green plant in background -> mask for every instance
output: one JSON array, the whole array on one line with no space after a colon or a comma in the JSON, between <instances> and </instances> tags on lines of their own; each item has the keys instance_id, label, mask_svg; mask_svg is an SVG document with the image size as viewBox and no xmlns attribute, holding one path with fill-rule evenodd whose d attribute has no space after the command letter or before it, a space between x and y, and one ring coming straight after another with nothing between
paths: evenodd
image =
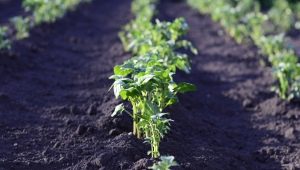
<instances>
[{"instance_id":1,"label":"green plant in background","mask_svg":"<svg viewBox=\"0 0 300 170\"><path fill-rule=\"evenodd\" d=\"M293 100L299 100L300 89L299 80L300 79L299 62L298 58L293 50L285 46L285 36L284 31L287 31L293 24L294 17L298 15L293 14L291 10L295 11L297 4L295 2L292 6L287 0L265 1L259 1L243 0L239 1L229 0L222 0L217 3L210 1L201 2L196 0L190 0L188 1L191 6L195 7L201 11L203 9L205 13L211 14L213 20L220 22L230 35L234 37L238 43L250 38L260 49L263 55L268 56L268 60L271 64L274 71L273 74L277 81L277 85L274 89L282 99ZM268 9L267 14L263 13L260 8L261 4L264 9Z\"/></svg>"},{"instance_id":2,"label":"green plant in background","mask_svg":"<svg viewBox=\"0 0 300 170\"><path fill-rule=\"evenodd\" d=\"M260 44L261 49L262 53L269 56L269 61L272 66L274 71L274 75L278 81L278 85L272 89L277 92L281 98L290 100L299 98L299 94L298 81L300 74L300 67L298 58L292 50L288 49L284 44L284 34L280 34L276 35L266 36L261 37Z\"/></svg>"},{"instance_id":3,"label":"green plant in background","mask_svg":"<svg viewBox=\"0 0 300 170\"><path fill-rule=\"evenodd\" d=\"M13 24L16 31L16 39L20 39L27 38L29 35L29 29L31 28L30 23L30 19L26 17L22 18L24 17L15 17L11 19L11 21Z\"/></svg>"},{"instance_id":4,"label":"green plant in background","mask_svg":"<svg viewBox=\"0 0 300 170\"><path fill-rule=\"evenodd\" d=\"M275 76L277 77L279 85L279 88L275 88L276 92L280 95L281 98L286 99L292 100L293 99L297 99L298 96L299 98L299 91L295 91L297 90L299 86L300 66L298 63L298 58L294 53L290 52L284 52L280 53L276 54L277 57L275 61L274 59L275 64L273 64L274 72Z\"/></svg>"},{"instance_id":5,"label":"green plant in background","mask_svg":"<svg viewBox=\"0 0 300 170\"><path fill-rule=\"evenodd\" d=\"M256 44L260 44L259 45L261 48L261 52L264 54L269 55L269 61L272 63L274 59L274 57L273 56L278 53L279 53L285 49L284 42L284 34L277 34L279 35L275 35L265 36L266 35L261 36L258 40Z\"/></svg>"},{"instance_id":6,"label":"green plant in background","mask_svg":"<svg viewBox=\"0 0 300 170\"><path fill-rule=\"evenodd\" d=\"M281 32L285 32L289 30L292 26L293 22L293 13L289 5L288 1L284 0L274 0L272 8L269 10L268 14L270 22L272 22L274 25L274 30L272 31Z\"/></svg>"},{"instance_id":7,"label":"green plant in background","mask_svg":"<svg viewBox=\"0 0 300 170\"><path fill-rule=\"evenodd\" d=\"M144 0L136 1L136 0L132 3L131 7L132 11L137 17L142 16L147 19L147 20L152 18L156 10L156 4L158 0Z\"/></svg>"},{"instance_id":8,"label":"green plant in background","mask_svg":"<svg viewBox=\"0 0 300 170\"><path fill-rule=\"evenodd\" d=\"M7 32L8 28L3 26L1 27L0 28L0 50L3 49L10 49L10 45L11 43L9 39L7 37Z\"/></svg>"},{"instance_id":9,"label":"green plant in background","mask_svg":"<svg viewBox=\"0 0 300 170\"><path fill-rule=\"evenodd\" d=\"M35 24L39 24L43 22L53 22L57 20L59 18L63 17L67 11L74 9L78 4L82 2L88 1L90 0L23 0L23 6L26 11L31 12L33 13Z\"/></svg>"},{"instance_id":10,"label":"green plant in background","mask_svg":"<svg viewBox=\"0 0 300 170\"><path fill-rule=\"evenodd\" d=\"M160 159L160 161L156 163L151 167L148 169L157 170L169 170L172 168L170 167L178 166L177 162L175 160L174 156L161 156Z\"/></svg>"},{"instance_id":11,"label":"green plant in background","mask_svg":"<svg viewBox=\"0 0 300 170\"><path fill-rule=\"evenodd\" d=\"M292 11L295 16L294 19L294 23L295 21L294 27L299 30L300 28L300 2L296 3L294 3L291 7Z\"/></svg>"},{"instance_id":12,"label":"green plant in background","mask_svg":"<svg viewBox=\"0 0 300 170\"><path fill-rule=\"evenodd\" d=\"M76 6L82 2L89 2L92 0L23 0L22 5L26 12L31 13L26 17L18 16L13 18L10 20L14 27L14 32L8 37L11 39L8 39L7 34L7 28L1 27L0 32L0 49L9 49L11 44L13 40L17 40L25 38L29 36L29 29L41 23L48 22L53 22L62 17L69 11L74 9Z\"/></svg>"},{"instance_id":13,"label":"green plant in background","mask_svg":"<svg viewBox=\"0 0 300 170\"><path fill-rule=\"evenodd\" d=\"M248 12L244 18L244 22L247 29L248 34L251 39L253 40L256 45L260 45L261 38L263 37L265 33L264 30L263 26L265 22L268 18L267 16L259 12L250 12L249 14Z\"/></svg>"},{"instance_id":14,"label":"green plant in background","mask_svg":"<svg viewBox=\"0 0 300 170\"><path fill-rule=\"evenodd\" d=\"M291 88L291 92L288 97L288 100L294 100L292 99L299 101L300 97L300 78L298 75L295 80L295 81L292 82Z\"/></svg>"}]
</instances>

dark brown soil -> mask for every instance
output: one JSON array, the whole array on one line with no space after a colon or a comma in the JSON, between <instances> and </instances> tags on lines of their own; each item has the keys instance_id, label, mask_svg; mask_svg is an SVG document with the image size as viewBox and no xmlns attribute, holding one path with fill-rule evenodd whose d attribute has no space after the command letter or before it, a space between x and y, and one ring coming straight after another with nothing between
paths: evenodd
<instances>
[{"instance_id":1,"label":"dark brown soil","mask_svg":"<svg viewBox=\"0 0 300 170\"><path fill-rule=\"evenodd\" d=\"M108 89L112 82L107 77L111 75L113 66L120 63L131 55L124 53L117 35L122 26L132 18L129 0L95 0L90 4L85 4L54 24L40 26L32 30L30 38L15 43L12 53L0 53L0 170L21 169L35 170L46 169L109 169L146 169L152 162L146 154L150 147L130 134L131 128L131 119L127 116L112 119L110 115L118 101ZM211 21L209 17L192 10L183 2L174 2L165 0L159 5L159 18L168 20L181 16L186 18L190 26L190 31L187 38L194 42L200 53L193 57L193 72L189 75L179 72L176 80L195 83L198 88L197 92L180 96L180 103L168 110L175 121L169 134L161 145L162 155L173 154L180 165L174 169L245 170L300 169L300 105L286 103L277 98L270 88L274 82L271 75L271 70L261 65L260 58L255 47L237 44L225 34L219 25Z\"/></svg>"},{"instance_id":2,"label":"dark brown soil","mask_svg":"<svg viewBox=\"0 0 300 170\"><path fill-rule=\"evenodd\" d=\"M8 22L10 18L14 17L24 12L22 9L21 2L21 0L0 0L0 24L4 24Z\"/></svg>"},{"instance_id":3,"label":"dark brown soil","mask_svg":"<svg viewBox=\"0 0 300 170\"><path fill-rule=\"evenodd\" d=\"M191 75L180 74L177 79L194 83L198 86L198 91L189 95L181 96L181 103L171 109L174 121L173 129L163 146L165 152L174 154L179 162L183 163L185 169L259 169L300 169L300 110L299 105L286 103L280 100L270 89L274 82L271 75L271 69L262 66L259 55L255 47L239 45L227 36L219 25L211 21L209 16L201 15L190 9L185 3L174 3L164 0L160 7L161 19L171 19L175 17L183 17L187 19L190 29L188 37L199 49L200 55L193 58L193 70Z\"/></svg>"}]
</instances>

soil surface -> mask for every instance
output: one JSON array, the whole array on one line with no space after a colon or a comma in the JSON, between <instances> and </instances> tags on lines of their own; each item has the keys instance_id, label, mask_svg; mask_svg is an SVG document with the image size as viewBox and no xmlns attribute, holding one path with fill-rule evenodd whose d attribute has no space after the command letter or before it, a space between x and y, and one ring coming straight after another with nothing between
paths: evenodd
<instances>
[{"instance_id":1,"label":"soil surface","mask_svg":"<svg viewBox=\"0 0 300 170\"><path fill-rule=\"evenodd\" d=\"M4 24L8 22L11 18L21 14L22 13L24 13L23 9L22 11L21 0L0 0L0 24Z\"/></svg>"},{"instance_id":2,"label":"soil surface","mask_svg":"<svg viewBox=\"0 0 300 170\"><path fill-rule=\"evenodd\" d=\"M129 0L95 0L91 3L82 5L75 11L70 13L54 24L45 24L33 29L29 38L15 43L11 52L0 52L0 170L81 169L87 170L100 169L114 170L123 169L144 169L153 163L146 154L150 147L131 135L131 119L126 115L116 118L109 117L118 102L108 90L112 82L108 78L112 73L113 66L121 63L131 55L124 53L117 33L132 17ZM182 95L178 104L168 110L174 122L170 132L162 143L161 150L163 155L174 155L180 166L173 169L241 170L260 169L258 170L300 169L300 109L299 104L283 102L270 89L275 82L272 78L271 69L262 65L261 58L256 48L250 45L238 45L225 33L219 25L211 21L210 16L202 15L188 7L185 3L165 0L159 6L159 19L171 20L177 17L185 17L191 29L187 37L199 50L199 55L192 57L193 71L188 75L179 71L176 80L195 83L198 88L197 92ZM0 15L5 21L5 15L0 9Z\"/></svg>"}]
</instances>

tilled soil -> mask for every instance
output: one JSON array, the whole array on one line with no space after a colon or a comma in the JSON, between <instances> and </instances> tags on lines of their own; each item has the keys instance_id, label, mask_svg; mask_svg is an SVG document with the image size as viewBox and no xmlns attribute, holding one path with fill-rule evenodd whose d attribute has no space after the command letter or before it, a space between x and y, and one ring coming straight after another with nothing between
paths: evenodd
<instances>
[{"instance_id":1,"label":"tilled soil","mask_svg":"<svg viewBox=\"0 0 300 170\"><path fill-rule=\"evenodd\" d=\"M118 38L118 30L132 18L129 0L95 0L91 3L82 5L76 10L54 24L42 25L32 30L30 38L15 43L11 53L1 52L0 60L0 169L28 169L32 170L49 169L146 169L152 162L146 154L150 147L131 135L131 119L125 115L114 119L109 116L118 102L108 90L112 82L108 78L112 73L113 66L120 63L131 56L123 52L122 46ZM169 109L173 120L172 129L162 143L161 150L163 155L174 155L180 166L174 169L206 169L210 170L255 169L275 170L280 169L300 169L300 111L299 104L290 104L279 99L270 89L274 82L271 75L271 69L264 66L256 48L250 45L239 45L226 35L220 26L212 21L208 16L202 15L188 7L185 3L165 0L159 6L159 18L169 20L179 17L185 17L191 28L187 38L192 41L199 50L199 55L192 57L193 71L188 75L178 72L177 80L191 82L197 85L198 91L180 96L180 103Z\"/></svg>"},{"instance_id":2,"label":"tilled soil","mask_svg":"<svg viewBox=\"0 0 300 170\"><path fill-rule=\"evenodd\" d=\"M201 53L193 58L193 70L191 75L179 74L178 79L183 81L194 82L198 88L198 92L182 96L181 103L171 110L174 121L173 129L163 147L166 152L174 154L179 162L183 163L186 169L275 169L300 169L300 110L299 105L282 101L270 90L274 82L270 69L261 65L263 56L259 55L256 48L250 45L239 45L226 35L219 25L211 21L209 16L201 15L196 11L191 10L185 3L174 3L164 0L160 7L161 19L172 19L176 17L185 17L190 27L188 38L194 43Z\"/></svg>"},{"instance_id":3,"label":"tilled soil","mask_svg":"<svg viewBox=\"0 0 300 170\"><path fill-rule=\"evenodd\" d=\"M22 13L24 13L24 11L22 11L21 2L21 0L0 0L0 24L4 24L10 21L8 20Z\"/></svg>"}]
</instances>

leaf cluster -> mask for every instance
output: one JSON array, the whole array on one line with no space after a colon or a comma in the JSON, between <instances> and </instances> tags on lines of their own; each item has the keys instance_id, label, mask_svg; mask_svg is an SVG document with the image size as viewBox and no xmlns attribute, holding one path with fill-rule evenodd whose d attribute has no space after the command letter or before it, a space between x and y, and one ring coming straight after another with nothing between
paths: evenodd
<instances>
[{"instance_id":1,"label":"leaf cluster","mask_svg":"<svg viewBox=\"0 0 300 170\"><path fill-rule=\"evenodd\" d=\"M1 27L0 28L0 50L3 49L10 49L10 41L7 37L7 34L8 28L3 26Z\"/></svg>"},{"instance_id":2,"label":"leaf cluster","mask_svg":"<svg viewBox=\"0 0 300 170\"><path fill-rule=\"evenodd\" d=\"M29 12L33 13L34 19L36 24L39 24L43 22L53 22L57 20L59 18L63 17L67 11L74 9L77 5L83 1L87 1L85 0L24 0L22 4L25 10Z\"/></svg>"},{"instance_id":3,"label":"leaf cluster","mask_svg":"<svg viewBox=\"0 0 300 170\"><path fill-rule=\"evenodd\" d=\"M27 38L29 35L29 30L31 27L30 19L28 17L24 17L18 16L19 17L15 17L11 19L11 23L14 25L16 32L16 39L20 39Z\"/></svg>"}]
</instances>

